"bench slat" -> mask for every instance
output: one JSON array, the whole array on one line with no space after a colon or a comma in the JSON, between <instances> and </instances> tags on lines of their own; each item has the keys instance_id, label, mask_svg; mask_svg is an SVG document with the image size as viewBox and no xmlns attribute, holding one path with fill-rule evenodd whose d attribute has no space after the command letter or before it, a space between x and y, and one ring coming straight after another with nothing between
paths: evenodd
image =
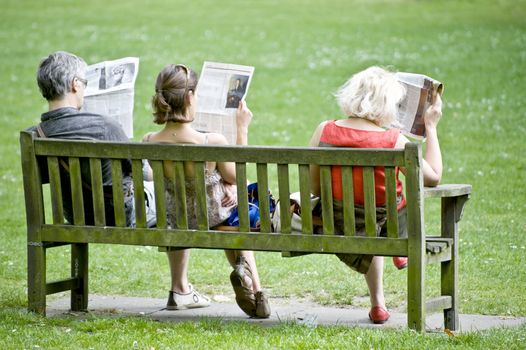
<instances>
[{"instance_id":1,"label":"bench slat","mask_svg":"<svg viewBox=\"0 0 526 350\"><path fill-rule=\"evenodd\" d=\"M348 166L342 166L342 190L343 194L342 201L343 203L344 235L349 236L354 236L356 232L355 217L354 210L354 196L353 175L353 171L352 167Z\"/></svg>"},{"instance_id":2,"label":"bench slat","mask_svg":"<svg viewBox=\"0 0 526 350\"><path fill-rule=\"evenodd\" d=\"M69 157L69 164L70 180L72 200L73 218L75 225L84 225L85 221L82 185L81 173L80 166L80 162L78 158L74 157Z\"/></svg>"},{"instance_id":3,"label":"bench slat","mask_svg":"<svg viewBox=\"0 0 526 350\"><path fill-rule=\"evenodd\" d=\"M154 160L149 162L153 172L154 186L156 209L156 224L158 228L165 229L167 228L166 204L165 197L164 169L162 161L158 161Z\"/></svg>"},{"instance_id":4,"label":"bench slat","mask_svg":"<svg viewBox=\"0 0 526 350\"><path fill-rule=\"evenodd\" d=\"M188 215L187 217L188 210L186 198L185 166L183 162L172 162L173 169L170 173L170 180L175 191L175 198L172 199L176 202L175 211L176 227L180 229L188 229ZM198 197L204 197L206 200L206 190L204 190L204 174L203 163L197 164L194 163L194 173L196 185L196 190L198 194ZM200 222L205 221L204 229L208 228L207 222L206 205L205 203L204 211L204 215L198 218ZM195 213L190 213L191 215L195 215Z\"/></svg>"},{"instance_id":5,"label":"bench slat","mask_svg":"<svg viewBox=\"0 0 526 350\"><path fill-rule=\"evenodd\" d=\"M396 238L399 234L398 219L397 200L396 185L396 173L394 167L384 167L385 179L386 202L387 218L387 236L392 238Z\"/></svg>"},{"instance_id":6,"label":"bench slat","mask_svg":"<svg viewBox=\"0 0 526 350\"><path fill-rule=\"evenodd\" d=\"M282 163L285 158L289 164L349 165L370 166L405 166L403 151L392 149L358 149L341 147L335 148L314 147L242 146L225 146L203 147L198 145L182 144L175 145L171 144L132 142L109 142L95 141L91 142L72 140L46 139L45 141L38 139L34 142L36 155L68 156L105 158L167 160L233 162L232 156L234 153L236 162L251 163L270 163L277 164ZM353 157L344 156L352 151Z\"/></svg>"},{"instance_id":7,"label":"bench slat","mask_svg":"<svg viewBox=\"0 0 526 350\"><path fill-rule=\"evenodd\" d=\"M135 213L135 217L136 227L142 228L146 228L146 212L145 199L143 179L142 160L134 159L132 162L132 176L134 187L134 195Z\"/></svg>"},{"instance_id":8,"label":"bench slat","mask_svg":"<svg viewBox=\"0 0 526 350\"><path fill-rule=\"evenodd\" d=\"M106 222L105 217L105 209L103 187L102 174L101 163L100 159L94 158L90 158L90 164L92 196L93 202L94 224L98 226L104 226Z\"/></svg>"},{"instance_id":9,"label":"bench slat","mask_svg":"<svg viewBox=\"0 0 526 350\"><path fill-rule=\"evenodd\" d=\"M197 220L197 225L200 230L204 230L208 229L209 225L208 219L207 198L207 192L206 185L205 172L206 162L194 162L195 180L196 185L197 203L197 213L195 213ZM182 189L177 189L183 193L185 190L183 187ZM186 207L186 212L188 209ZM182 164L182 162L178 162Z\"/></svg>"},{"instance_id":10,"label":"bench slat","mask_svg":"<svg viewBox=\"0 0 526 350\"><path fill-rule=\"evenodd\" d=\"M367 237L376 237L376 204L375 191L374 168L372 167L363 167L363 186L364 198L365 220L365 229Z\"/></svg>"},{"instance_id":11,"label":"bench slat","mask_svg":"<svg viewBox=\"0 0 526 350\"><path fill-rule=\"evenodd\" d=\"M291 233L291 225L290 204L289 200L290 196L289 171L288 164L277 164L279 196L280 216L281 233Z\"/></svg>"},{"instance_id":12,"label":"bench slat","mask_svg":"<svg viewBox=\"0 0 526 350\"><path fill-rule=\"evenodd\" d=\"M271 232L271 230L269 204L268 191L269 187L268 182L268 173L267 164L258 163L256 166L257 170L258 192L259 205L260 215L260 231L266 233Z\"/></svg>"},{"instance_id":13,"label":"bench slat","mask_svg":"<svg viewBox=\"0 0 526 350\"><path fill-rule=\"evenodd\" d=\"M214 231L159 229L135 229L112 227L101 228L92 226L44 225L42 229L42 236L44 240L71 242L80 242L171 247L189 247L211 249L221 247L225 249L267 251L279 252L284 251L328 253L357 253L389 256L394 255L406 256L407 252L407 239L382 239L363 237L347 237L335 235L275 234L277 233L245 232L232 232Z\"/></svg>"},{"instance_id":14,"label":"bench slat","mask_svg":"<svg viewBox=\"0 0 526 350\"><path fill-rule=\"evenodd\" d=\"M122 189L122 163L120 159L112 159L111 162L112 186L113 200L114 209L115 221L116 226L121 227L126 227L126 218L124 206L124 195Z\"/></svg>"},{"instance_id":15,"label":"bench slat","mask_svg":"<svg viewBox=\"0 0 526 350\"><path fill-rule=\"evenodd\" d=\"M333 200L332 191L331 166L320 166L320 183L321 197L322 211L323 233L326 234L331 235L335 234L334 227Z\"/></svg>"},{"instance_id":16,"label":"bench slat","mask_svg":"<svg viewBox=\"0 0 526 350\"><path fill-rule=\"evenodd\" d=\"M248 193L247 186L246 163L236 162L236 178L237 190L238 206L239 226L239 230L244 231L249 231L250 224L248 210Z\"/></svg>"},{"instance_id":17,"label":"bench slat","mask_svg":"<svg viewBox=\"0 0 526 350\"><path fill-rule=\"evenodd\" d=\"M47 161L49 178L50 186L50 193L52 209L52 216L54 224L60 224L64 223L63 205L61 184L59 162L57 157L48 157Z\"/></svg>"},{"instance_id":18,"label":"bench slat","mask_svg":"<svg viewBox=\"0 0 526 350\"><path fill-rule=\"evenodd\" d=\"M310 169L309 165L305 164L299 164L299 174L300 196L300 202L302 210L301 212L302 224L302 230L303 234L313 234L313 228L312 211L310 210L311 206L310 176ZM306 210L306 208L310 208Z\"/></svg>"}]
</instances>

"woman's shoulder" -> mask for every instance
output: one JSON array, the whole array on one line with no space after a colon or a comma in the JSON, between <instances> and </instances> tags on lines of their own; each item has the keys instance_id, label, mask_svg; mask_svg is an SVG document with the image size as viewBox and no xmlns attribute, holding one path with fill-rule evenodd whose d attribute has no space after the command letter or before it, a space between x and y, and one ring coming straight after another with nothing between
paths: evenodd
<instances>
[{"instance_id":1,"label":"woman's shoulder","mask_svg":"<svg viewBox=\"0 0 526 350\"><path fill-rule=\"evenodd\" d=\"M229 143L225 136L221 134L217 133L209 133L205 134L205 140L206 138L207 142L203 142L209 144L228 145Z\"/></svg>"}]
</instances>

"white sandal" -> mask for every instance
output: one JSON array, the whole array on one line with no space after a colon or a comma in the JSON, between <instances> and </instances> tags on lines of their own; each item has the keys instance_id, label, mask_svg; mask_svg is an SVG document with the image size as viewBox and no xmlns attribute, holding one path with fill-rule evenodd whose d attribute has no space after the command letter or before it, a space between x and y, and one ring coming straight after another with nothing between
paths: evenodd
<instances>
[{"instance_id":1,"label":"white sandal","mask_svg":"<svg viewBox=\"0 0 526 350\"><path fill-rule=\"evenodd\" d=\"M167 310L180 310L193 308L197 308L208 307L210 304L210 299L207 297L194 290L191 284L189 284L190 292L185 294L181 294L174 291L169 291L169 296L168 301L166 307Z\"/></svg>"}]
</instances>

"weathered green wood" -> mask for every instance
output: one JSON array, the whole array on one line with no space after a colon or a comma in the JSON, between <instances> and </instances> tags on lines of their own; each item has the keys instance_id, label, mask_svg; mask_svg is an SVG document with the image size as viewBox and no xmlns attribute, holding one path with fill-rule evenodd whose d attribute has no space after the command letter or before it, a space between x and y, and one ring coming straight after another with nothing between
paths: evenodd
<instances>
[{"instance_id":1,"label":"weathered green wood","mask_svg":"<svg viewBox=\"0 0 526 350\"><path fill-rule=\"evenodd\" d=\"M365 230L368 237L376 237L376 205L375 190L374 167L363 167L363 185L364 199L365 221Z\"/></svg>"},{"instance_id":2,"label":"weathered green wood","mask_svg":"<svg viewBox=\"0 0 526 350\"><path fill-rule=\"evenodd\" d=\"M322 211L323 233L330 235L334 234L334 225L333 202L332 188L331 171L331 166L320 166L320 183L321 197Z\"/></svg>"},{"instance_id":3,"label":"weathered green wood","mask_svg":"<svg viewBox=\"0 0 526 350\"><path fill-rule=\"evenodd\" d=\"M408 277L407 281L408 285L408 326L411 328L421 332L425 329L425 239L425 233L423 223L423 179L421 169L421 151L420 146L409 142L405 147L406 153L406 179L407 215L408 245Z\"/></svg>"},{"instance_id":4,"label":"weathered green wood","mask_svg":"<svg viewBox=\"0 0 526 350\"><path fill-rule=\"evenodd\" d=\"M246 164L237 162L236 163L236 178L237 190L238 206L239 224L240 222L239 230L245 232L249 231L250 224L248 210L248 192L247 187Z\"/></svg>"},{"instance_id":5,"label":"weathered green wood","mask_svg":"<svg viewBox=\"0 0 526 350\"><path fill-rule=\"evenodd\" d=\"M100 159L94 158L90 158L91 186L92 198L93 202L94 224L98 226L105 226L105 213L104 196L103 189L102 172Z\"/></svg>"},{"instance_id":6,"label":"weathered green wood","mask_svg":"<svg viewBox=\"0 0 526 350\"><path fill-rule=\"evenodd\" d=\"M444 250L437 253L432 253L426 252L426 263L427 265L440 263L450 261L452 257L452 250L448 248L449 249L444 249Z\"/></svg>"},{"instance_id":7,"label":"weathered green wood","mask_svg":"<svg viewBox=\"0 0 526 350\"><path fill-rule=\"evenodd\" d=\"M188 217L187 215L188 211L186 199L185 167L183 162L173 162L173 170L171 173L170 181L171 181L175 190L175 198L174 199L177 204L175 208L176 227L179 229L188 229ZM204 172L202 162L199 166L195 166L194 169L196 177ZM188 213L191 215L196 215L196 213ZM201 179L205 176L201 175L200 177ZM202 186L198 189L202 191ZM204 194L200 193L201 197ZM202 221L202 217L199 219Z\"/></svg>"},{"instance_id":8,"label":"weathered green wood","mask_svg":"<svg viewBox=\"0 0 526 350\"><path fill-rule=\"evenodd\" d=\"M425 308L426 308L426 312L430 314L433 313L444 310L445 309L450 309L452 306L452 300L451 296L441 296L426 301ZM445 328L452 330L454 329L451 329L446 326Z\"/></svg>"},{"instance_id":9,"label":"weathered green wood","mask_svg":"<svg viewBox=\"0 0 526 350\"><path fill-rule=\"evenodd\" d=\"M48 248L60 247L61 246L69 245L69 243L59 242L43 242L42 246L47 249Z\"/></svg>"},{"instance_id":10,"label":"weathered green wood","mask_svg":"<svg viewBox=\"0 0 526 350\"><path fill-rule=\"evenodd\" d=\"M206 163L202 162L194 162L197 200L197 221L198 229L202 230L206 230L209 226L208 218L207 199L206 181L205 176Z\"/></svg>"},{"instance_id":11,"label":"weathered green wood","mask_svg":"<svg viewBox=\"0 0 526 350\"><path fill-rule=\"evenodd\" d=\"M47 161L50 186L50 193L52 209L52 216L54 224L60 224L64 223L63 205L60 174L59 162L57 157L48 157Z\"/></svg>"},{"instance_id":12,"label":"weathered green wood","mask_svg":"<svg viewBox=\"0 0 526 350\"><path fill-rule=\"evenodd\" d=\"M142 228L146 228L146 210L144 189L143 176L143 165L141 159L132 159L132 176L134 187L134 194L135 216L136 227Z\"/></svg>"},{"instance_id":13,"label":"weathered green wood","mask_svg":"<svg viewBox=\"0 0 526 350\"><path fill-rule=\"evenodd\" d=\"M83 196L81 173L80 163L79 159L75 157L71 157L69 160L69 164L70 180L72 200L73 215L74 225L84 225L85 223Z\"/></svg>"},{"instance_id":14,"label":"weathered green wood","mask_svg":"<svg viewBox=\"0 0 526 350\"><path fill-rule=\"evenodd\" d=\"M458 255L458 229L457 222L460 218L459 211L462 211L462 207L465 202L459 199L463 197L446 197L442 198L441 209L441 237L448 238L453 240L451 249L452 251L452 256L450 261L442 262L441 267L441 295L449 295L451 298L451 306L444 309L445 327L451 330L457 330L459 325L458 310L458 263L457 259ZM464 197L468 197L467 193Z\"/></svg>"},{"instance_id":15,"label":"weathered green wood","mask_svg":"<svg viewBox=\"0 0 526 350\"><path fill-rule=\"evenodd\" d=\"M46 309L46 256L41 237L41 226L44 222L44 210L42 197L42 187L40 173L33 146L34 133L21 132L20 137L21 155L26 213L27 233L27 267L28 289L28 310L34 312L45 315Z\"/></svg>"},{"instance_id":16,"label":"weathered green wood","mask_svg":"<svg viewBox=\"0 0 526 350\"><path fill-rule=\"evenodd\" d=\"M76 243L71 245L71 277L79 281L79 286L71 291L71 311L81 311L87 309L88 301L88 243Z\"/></svg>"},{"instance_id":17,"label":"weathered green wood","mask_svg":"<svg viewBox=\"0 0 526 350\"><path fill-rule=\"evenodd\" d=\"M289 170L288 164L278 164L277 167L278 179L280 219L281 233L291 233L291 226L290 203L289 199L290 197Z\"/></svg>"},{"instance_id":18,"label":"weathered green wood","mask_svg":"<svg viewBox=\"0 0 526 350\"><path fill-rule=\"evenodd\" d=\"M269 207L268 188L269 190L268 181L268 172L267 165L259 163L256 165L257 175L258 189L258 193L260 216L260 231L266 233L271 232L270 215Z\"/></svg>"},{"instance_id":19,"label":"weathered green wood","mask_svg":"<svg viewBox=\"0 0 526 350\"><path fill-rule=\"evenodd\" d=\"M398 237L398 215L397 204L396 181L396 175L394 167L384 167L385 179L386 200L387 218L387 237L392 238Z\"/></svg>"},{"instance_id":20,"label":"weathered green wood","mask_svg":"<svg viewBox=\"0 0 526 350\"><path fill-rule=\"evenodd\" d=\"M124 197L122 181L123 174L122 171L122 163L120 159L112 159L111 162L112 186L113 201L114 209L115 221L115 225L121 227L126 227L126 218L124 206Z\"/></svg>"},{"instance_id":21,"label":"weathered green wood","mask_svg":"<svg viewBox=\"0 0 526 350\"><path fill-rule=\"evenodd\" d=\"M156 205L156 225L158 228L165 229L167 226L166 205L165 196L164 169L162 161L150 161L150 165L152 169L153 173L154 185L155 201Z\"/></svg>"},{"instance_id":22,"label":"weathered green wood","mask_svg":"<svg viewBox=\"0 0 526 350\"><path fill-rule=\"evenodd\" d=\"M176 247L191 247L198 248L273 251L277 252L288 251L326 253L357 253L379 255L396 255L405 256L407 252L407 241L403 239L385 239L331 235L278 234L274 233L248 232L235 232L159 229L136 229L112 227L103 228L95 227L82 227L67 225L45 225L42 229L43 239L47 240L69 242L87 242L94 243Z\"/></svg>"},{"instance_id":23,"label":"weathered green wood","mask_svg":"<svg viewBox=\"0 0 526 350\"><path fill-rule=\"evenodd\" d=\"M299 172L300 199L301 208L302 230L302 234L313 234L313 226L311 204L310 177L310 169L308 164L298 164Z\"/></svg>"},{"instance_id":24,"label":"weathered green wood","mask_svg":"<svg viewBox=\"0 0 526 350\"><path fill-rule=\"evenodd\" d=\"M137 142L110 142L94 141L90 142L73 140L46 139L46 141L36 140L35 147L37 154L45 155L108 158L131 159L135 158L157 160L208 161L225 162L232 161L235 154L235 161L241 163L267 163L276 164L283 163L285 159L288 164L350 165L373 166L390 166L395 165L404 166L403 152L393 149L359 149L339 147L335 148L322 148L262 146L216 146L212 147L199 145L181 144L152 144ZM353 157L344 156L352 151Z\"/></svg>"},{"instance_id":25,"label":"weathered green wood","mask_svg":"<svg viewBox=\"0 0 526 350\"><path fill-rule=\"evenodd\" d=\"M33 240L29 241L29 231L28 234L27 259L28 293L28 311L35 312L45 316L46 312L46 255L45 248Z\"/></svg>"},{"instance_id":26,"label":"weathered green wood","mask_svg":"<svg viewBox=\"0 0 526 350\"><path fill-rule=\"evenodd\" d=\"M344 235L350 236L354 236L356 232L355 217L354 197L353 176L352 167L348 166L342 166L342 191L343 213L344 225L343 227L344 231Z\"/></svg>"},{"instance_id":27,"label":"weathered green wood","mask_svg":"<svg viewBox=\"0 0 526 350\"><path fill-rule=\"evenodd\" d=\"M80 286L79 279L75 278L67 278L69 279L65 279L57 281L50 282L46 284L46 294L48 295L57 293L65 291L70 291L74 289L78 289Z\"/></svg>"},{"instance_id":28,"label":"weathered green wood","mask_svg":"<svg viewBox=\"0 0 526 350\"><path fill-rule=\"evenodd\" d=\"M471 194L472 189L472 185L462 184L442 184L444 185L439 185L435 187L425 187L424 194L425 198L436 198L453 197L457 197Z\"/></svg>"},{"instance_id":29,"label":"weathered green wood","mask_svg":"<svg viewBox=\"0 0 526 350\"><path fill-rule=\"evenodd\" d=\"M290 251L292 255L315 253L356 253L389 256L408 256L408 326L417 330L423 330L426 310L446 309L444 315L447 328L454 329L458 326L457 283L457 224L471 189L470 185L453 185L424 190L421 169L421 152L418 145L408 144L405 150L321 149L263 147L207 147L191 145L155 145L128 143L109 143L86 141L36 140L33 150L31 133L22 133L21 138L28 230L28 288L29 310L45 313L45 293L73 286L72 309L87 308L87 243L115 244L273 251ZM72 187L77 187L82 205L79 157L112 159L119 163L124 159L133 159L134 178L138 177L138 159L152 159L154 174L158 220L158 227L153 229L141 228L82 226L82 220L75 219L75 225L65 225L55 217L52 225L45 225L41 184L34 149L45 155L72 157ZM282 219L289 210L289 177L288 164L299 164L301 200L303 208L310 208L310 164L327 165L349 165L342 167L343 192L345 205L344 214L344 232L350 236L270 233L249 233L246 182L246 163L258 163L258 183L265 190L269 184L259 180L263 172L267 178L267 164L278 163L278 184L281 201L282 233L291 225ZM244 198L240 202L241 223L240 232L224 232L210 231L203 223L197 231L167 229L163 160L179 162L235 161L239 198ZM386 166L386 181L387 207L396 201L394 166L403 166L407 168L406 182L409 239L365 237L355 237L352 176L352 165L363 167ZM72 279L45 284L45 248L42 240L49 246L75 242L72 252ZM425 238L423 219L423 196L430 197L443 197L442 222L442 238ZM424 262L442 262L442 296L426 305L424 301ZM365 190L366 208L374 208L374 173L364 175L364 183L372 183L368 194ZM326 166L321 175L324 193L330 193L330 168ZM311 210L304 210L304 231L312 233ZM395 228L393 211L389 220L390 236ZM78 194L73 194L74 204L78 206ZM61 183L50 179L55 185L59 189ZM52 191L52 196L59 197L60 192ZM198 195L204 201L205 195Z\"/></svg>"}]
</instances>

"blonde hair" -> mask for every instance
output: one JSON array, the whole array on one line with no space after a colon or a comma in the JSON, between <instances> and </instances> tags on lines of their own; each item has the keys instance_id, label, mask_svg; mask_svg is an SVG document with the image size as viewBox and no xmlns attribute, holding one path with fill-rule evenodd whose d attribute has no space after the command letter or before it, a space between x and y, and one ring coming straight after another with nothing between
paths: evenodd
<instances>
[{"instance_id":1,"label":"blonde hair","mask_svg":"<svg viewBox=\"0 0 526 350\"><path fill-rule=\"evenodd\" d=\"M338 105L345 114L350 117L358 117L367 119L381 126L389 126L395 123L397 115L398 105L405 95L405 88L396 78L394 73L377 66L373 66L355 74L340 88L335 95Z\"/></svg>"}]
</instances>

